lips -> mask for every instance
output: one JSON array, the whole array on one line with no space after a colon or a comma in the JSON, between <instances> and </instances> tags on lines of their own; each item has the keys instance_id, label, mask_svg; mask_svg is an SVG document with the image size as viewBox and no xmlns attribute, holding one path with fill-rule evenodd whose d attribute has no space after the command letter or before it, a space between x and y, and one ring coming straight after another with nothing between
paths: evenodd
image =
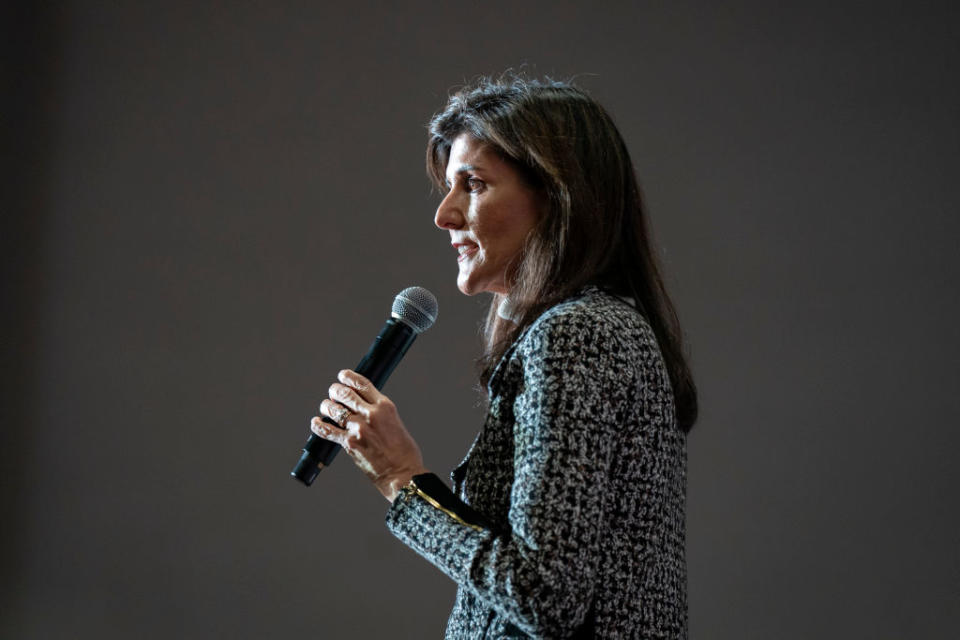
<instances>
[{"instance_id":1,"label":"lips","mask_svg":"<svg viewBox=\"0 0 960 640\"><path fill-rule=\"evenodd\" d=\"M460 262L474 255L478 250L478 245L468 242L466 243L452 243L453 247L460 253L457 259Z\"/></svg>"}]
</instances>

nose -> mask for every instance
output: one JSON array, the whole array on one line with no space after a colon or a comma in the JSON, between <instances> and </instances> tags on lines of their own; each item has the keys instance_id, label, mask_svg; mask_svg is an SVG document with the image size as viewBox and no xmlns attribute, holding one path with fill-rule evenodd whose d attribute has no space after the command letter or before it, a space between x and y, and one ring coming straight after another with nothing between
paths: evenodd
<instances>
[{"instance_id":1,"label":"nose","mask_svg":"<svg viewBox=\"0 0 960 640\"><path fill-rule=\"evenodd\" d=\"M462 227L464 223L464 218L461 200L458 196L456 189L451 189L442 200L436 211L434 221L436 226L441 229L458 229Z\"/></svg>"}]
</instances>

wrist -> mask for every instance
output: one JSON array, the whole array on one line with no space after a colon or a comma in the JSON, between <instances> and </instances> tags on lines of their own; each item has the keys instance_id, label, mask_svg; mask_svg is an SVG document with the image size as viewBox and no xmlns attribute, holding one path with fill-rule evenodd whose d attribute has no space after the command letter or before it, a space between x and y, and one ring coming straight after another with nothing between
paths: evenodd
<instances>
[{"instance_id":1,"label":"wrist","mask_svg":"<svg viewBox=\"0 0 960 640\"><path fill-rule=\"evenodd\" d=\"M382 487L380 491L389 502L393 503L396 498L404 487L410 485L413 481L414 476L430 473L429 470L422 466L415 469L410 469L393 475Z\"/></svg>"}]
</instances>

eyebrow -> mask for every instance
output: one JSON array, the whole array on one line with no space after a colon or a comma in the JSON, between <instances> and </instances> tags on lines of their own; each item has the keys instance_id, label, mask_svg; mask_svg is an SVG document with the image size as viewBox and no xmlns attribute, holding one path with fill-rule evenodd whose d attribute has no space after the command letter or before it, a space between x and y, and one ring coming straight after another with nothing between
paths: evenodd
<instances>
[{"instance_id":1,"label":"eyebrow","mask_svg":"<svg viewBox=\"0 0 960 640\"><path fill-rule=\"evenodd\" d=\"M460 175L468 172L477 170L479 168L475 165L471 164L464 164L459 166L456 170L453 175ZM449 187L450 181L449 177L445 176L445 182Z\"/></svg>"}]
</instances>

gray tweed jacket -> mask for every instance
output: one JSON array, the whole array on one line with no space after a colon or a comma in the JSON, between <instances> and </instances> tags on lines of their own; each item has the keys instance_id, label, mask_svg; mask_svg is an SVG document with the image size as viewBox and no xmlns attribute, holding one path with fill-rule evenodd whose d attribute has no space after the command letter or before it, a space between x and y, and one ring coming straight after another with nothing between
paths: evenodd
<instances>
[{"instance_id":1,"label":"gray tweed jacket","mask_svg":"<svg viewBox=\"0 0 960 640\"><path fill-rule=\"evenodd\" d=\"M490 404L486 421L465 459L452 474L455 495L432 496L405 490L387 511L387 525L393 534L452 578L460 586L446 631L446 638L687 638L685 541L685 436L676 426L674 400L669 378L652 330L634 307L592 286L576 296L548 310L525 330L499 363L488 385ZM440 481L429 493L450 492Z\"/></svg>"}]
</instances>

